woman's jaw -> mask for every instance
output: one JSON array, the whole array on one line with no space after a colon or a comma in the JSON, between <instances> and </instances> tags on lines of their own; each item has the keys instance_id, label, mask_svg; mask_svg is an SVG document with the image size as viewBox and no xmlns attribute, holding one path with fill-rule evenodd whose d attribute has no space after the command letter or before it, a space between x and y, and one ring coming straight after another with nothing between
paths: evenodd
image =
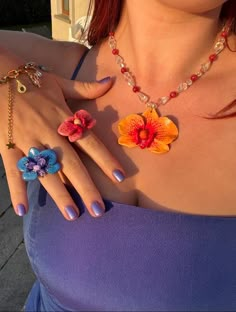
<instances>
[{"instance_id":1,"label":"woman's jaw","mask_svg":"<svg viewBox=\"0 0 236 312\"><path fill-rule=\"evenodd\" d=\"M195 68L209 53L213 46L217 34L222 27L219 18L220 11L222 6L225 1L219 0L196 0L190 1L168 0L151 0L145 1L125 0L120 22L116 31L116 36L121 54L125 56L127 62L131 68L135 68L135 74L144 79L153 74L155 70L162 73L162 79L172 76L182 77L184 68L188 72Z\"/></svg>"}]
</instances>

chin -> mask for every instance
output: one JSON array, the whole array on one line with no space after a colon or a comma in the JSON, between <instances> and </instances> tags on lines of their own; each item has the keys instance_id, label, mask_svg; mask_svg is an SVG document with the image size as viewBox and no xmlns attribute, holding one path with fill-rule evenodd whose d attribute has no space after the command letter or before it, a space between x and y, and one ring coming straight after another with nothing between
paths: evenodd
<instances>
[{"instance_id":1,"label":"chin","mask_svg":"<svg viewBox=\"0 0 236 312\"><path fill-rule=\"evenodd\" d=\"M173 0L156 0L158 1L162 4L167 6L171 8L192 13L196 13L200 14L219 8L226 2L228 1L224 0L193 0L189 1Z\"/></svg>"}]
</instances>

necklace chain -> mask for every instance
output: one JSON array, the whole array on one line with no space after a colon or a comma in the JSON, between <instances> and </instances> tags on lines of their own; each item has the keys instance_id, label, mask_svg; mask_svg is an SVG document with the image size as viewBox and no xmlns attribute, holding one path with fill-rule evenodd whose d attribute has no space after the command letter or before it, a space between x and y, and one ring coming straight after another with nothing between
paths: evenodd
<instances>
[{"instance_id":1,"label":"necklace chain","mask_svg":"<svg viewBox=\"0 0 236 312\"><path fill-rule=\"evenodd\" d=\"M180 83L176 89L172 91L168 95L160 97L155 101L151 101L149 96L144 92L141 91L141 87L137 86L136 80L127 66L123 57L119 53L117 46L117 42L114 36L114 32L110 32L109 35L108 43L112 51L112 54L115 55L116 62L120 68L121 72L128 84L132 89L134 93L136 93L139 99L142 103L146 104L147 107L157 109L159 106L164 105L172 99L177 97L181 93L189 89L194 83L196 81L209 71L212 65L217 59L219 54L223 51L227 44L227 37L229 33L230 27L224 26L215 44L213 49L213 53L209 55L208 60L202 64L197 72L193 74L188 78L184 81Z\"/></svg>"}]
</instances>

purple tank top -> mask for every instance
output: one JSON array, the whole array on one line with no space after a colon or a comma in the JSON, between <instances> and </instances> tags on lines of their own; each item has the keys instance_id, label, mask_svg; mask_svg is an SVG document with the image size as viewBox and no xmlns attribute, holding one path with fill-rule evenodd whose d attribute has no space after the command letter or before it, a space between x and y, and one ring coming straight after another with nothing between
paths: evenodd
<instances>
[{"instance_id":1,"label":"purple tank top","mask_svg":"<svg viewBox=\"0 0 236 312\"><path fill-rule=\"evenodd\" d=\"M163 212L106 201L106 214L100 218L92 218L84 208L79 196L75 191L71 190L73 198L84 211L77 221L69 222L65 220L53 201L38 181L29 183L28 190L30 206L29 212L24 218L24 229L26 249L37 279L26 303L26 311L236 311L236 217L219 217L197 216L178 213Z\"/></svg>"}]
</instances>

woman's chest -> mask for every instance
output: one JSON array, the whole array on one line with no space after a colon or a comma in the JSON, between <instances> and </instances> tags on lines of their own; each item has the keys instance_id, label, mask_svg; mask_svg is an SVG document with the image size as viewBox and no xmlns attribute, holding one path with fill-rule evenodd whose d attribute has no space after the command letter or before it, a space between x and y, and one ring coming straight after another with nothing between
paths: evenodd
<instances>
[{"instance_id":1,"label":"woman's chest","mask_svg":"<svg viewBox=\"0 0 236 312\"><path fill-rule=\"evenodd\" d=\"M118 140L120 136L118 129L119 121L130 114L143 112L145 107L132 92L123 80L118 77L110 91L95 101L73 105L73 109L85 108L98 120L94 132L122 165L127 175L126 180L120 184L113 184L91 160L86 155L82 156L84 162L103 197L115 201L143 207L158 209L167 209L196 214L217 215L236 215L236 194L235 190L236 170L236 161L234 156L236 143L236 125L235 118L213 120L207 119L208 113L215 113L235 99L232 89L236 80L227 74L215 75L211 79L198 81L196 86L181 94L177 98L161 108L158 113L162 116L168 116L177 126L179 134L176 140L171 143L169 152L162 154L151 153L147 148L142 149L138 146L130 148L119 145ZM156 88L150 88L149 94L158 93ZM105 76L109 71L99 72L99 77ZM222 80L214 77L224 77L225 85L222 84ZM163 85L164 90L170 88ZM82 70L81 75L86 73Z\"/></svg>"},{"instance_id":2,"label":"woman's chest","mask_svg":"<svg viewBox=\"0 0 236 312\"><path fill-rule=\"evenodd\" d=\"M118 145L119 132L117 127L119 120L131 113L136 113L137 109L128 99L119 101L113 96L108 95L96 100L86 103L86 108L97 120L97 126L93 129L95 133L121 163L127 175L127 179L120 184L113 184L86 155L82 155L83 161L103 197L114 201L156 209L168 209L196 214L217 215L236 215L236 195L235 191L236 169L236 161L234 156L234 148L236 143L235 128L235 119L210 120L191 114L188 110L184 111L177 117L177 109L169 110L167 115L176 122L179 130L179 136L170 146L170 152L162 154L155 154L146 149L142 149L138 146L130 148Z\"/></svg>"}]
</instances>

